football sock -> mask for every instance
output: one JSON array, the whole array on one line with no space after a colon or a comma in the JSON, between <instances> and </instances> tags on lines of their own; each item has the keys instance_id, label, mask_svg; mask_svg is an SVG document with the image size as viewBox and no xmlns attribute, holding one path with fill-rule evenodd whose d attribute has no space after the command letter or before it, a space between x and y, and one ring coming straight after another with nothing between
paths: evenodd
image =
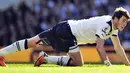
<instances>
[{"instance_id":1,"label":"football sock","mask_svg":"<svg viewBox=\"0 0 130 73\"><path fill-rule=\"evenodd\" d=\"M49 57L45 57L45 59L47 62L48 63L55 64L63 66L66 66L68 63L70 59L70 57L68 56L47 56Z\"/></svg>"},{"instance_id":2,"label":"football sock","mask_svg":"<svg viewBox=\"0 0 130 73\"><path fill-rule=\"evenodd\" d=\"M19 51L21 51L27 49L28 49L27 44L27 39L25 39L23 40L17 41L10 45L1 49L0 50L0 56L4 56L9 54L12 53Z\"/></svg>"}]
</instances>

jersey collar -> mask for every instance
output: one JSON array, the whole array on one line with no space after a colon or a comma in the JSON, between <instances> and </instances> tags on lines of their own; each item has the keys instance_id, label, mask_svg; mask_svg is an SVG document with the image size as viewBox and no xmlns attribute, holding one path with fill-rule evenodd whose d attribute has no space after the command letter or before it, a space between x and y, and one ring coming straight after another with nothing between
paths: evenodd
<instances>
[{"instance_id":1,"label":"jersey collar","mask_svg":"<svg viewBox=\"0 0 130 73\"><path fill-rule=\"evenodd\" d=\"M108 23L110 27L110 31L108 32L112 32L112 21L111 20L106 23Z\"/></svg>"}]
</instances>

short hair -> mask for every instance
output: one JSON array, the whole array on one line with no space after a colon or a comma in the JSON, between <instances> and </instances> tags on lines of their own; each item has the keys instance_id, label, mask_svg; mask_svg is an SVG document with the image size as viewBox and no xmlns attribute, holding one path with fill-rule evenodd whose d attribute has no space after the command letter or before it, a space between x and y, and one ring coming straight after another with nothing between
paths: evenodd
<instances>
[{"instance_id":1,"label":"short hair","mask_svg":"<svg viewBox=\"0 0 130 73\"><path fill-rule=\"evenodd\" d=\"M122 7L117 7L119 8L116 8L112 17L113 20L115 16L116 17L119 19L123 16L124 16L128 19L130 19L130 15L128 11Z\"/></svg>"}]
</instances>

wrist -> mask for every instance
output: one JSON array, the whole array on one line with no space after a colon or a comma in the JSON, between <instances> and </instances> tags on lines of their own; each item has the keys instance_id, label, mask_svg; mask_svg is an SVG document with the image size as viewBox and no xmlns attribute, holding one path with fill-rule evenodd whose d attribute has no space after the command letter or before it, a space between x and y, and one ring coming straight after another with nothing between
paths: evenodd
<instances>
[{"instance_id":1,"label":"wrist","mask_svg":"<svg viewBox=\"0 0 130 73\"><path fill-rule=\"evenodd\" d=\"M111 66L111 64L109 60L105 60L104 63L106 66Z\"/></svg>"},{"instance_id":2,"label":"wrist","mask_svg":"<svg viewBox=\"0 0 130 73\"><path fill-rule=\"evenodd\" d=\"M126 66L130 66L130 63L125 63Z\"/></svg>"}]
</instances>

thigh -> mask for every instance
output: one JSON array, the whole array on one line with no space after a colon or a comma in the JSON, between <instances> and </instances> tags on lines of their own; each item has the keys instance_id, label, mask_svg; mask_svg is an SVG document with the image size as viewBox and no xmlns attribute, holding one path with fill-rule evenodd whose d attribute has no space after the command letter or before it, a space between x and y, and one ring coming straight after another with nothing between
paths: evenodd
<instances>
[{"instance_id":1,"label":"thigh","mask_svg":"<svg viewBox=\"0 0 130 73\"><path fill-rule=\"evenodd\" d=\"M71 59L70 64L73 65L78 66L82 66L84 64L83 59L81 53L81 52L78 48L80 47L77 48L72 50L68 52L68 56L69 55Z\"/></svg>"},{"instance_id":2,"label":"thigh","mask_svg":"<svg viewBox=\"0 0 130 73\"><path fill-rule=\"evenodd\" d=\"M55 35L53 30L51 29L53 28L46 30L33 37L28 39L28 46L31 47L36 47L37 44L46 46L53 45L51 44L55 43L55 36L53 35Z\"/></svg>"}]
</instances>

